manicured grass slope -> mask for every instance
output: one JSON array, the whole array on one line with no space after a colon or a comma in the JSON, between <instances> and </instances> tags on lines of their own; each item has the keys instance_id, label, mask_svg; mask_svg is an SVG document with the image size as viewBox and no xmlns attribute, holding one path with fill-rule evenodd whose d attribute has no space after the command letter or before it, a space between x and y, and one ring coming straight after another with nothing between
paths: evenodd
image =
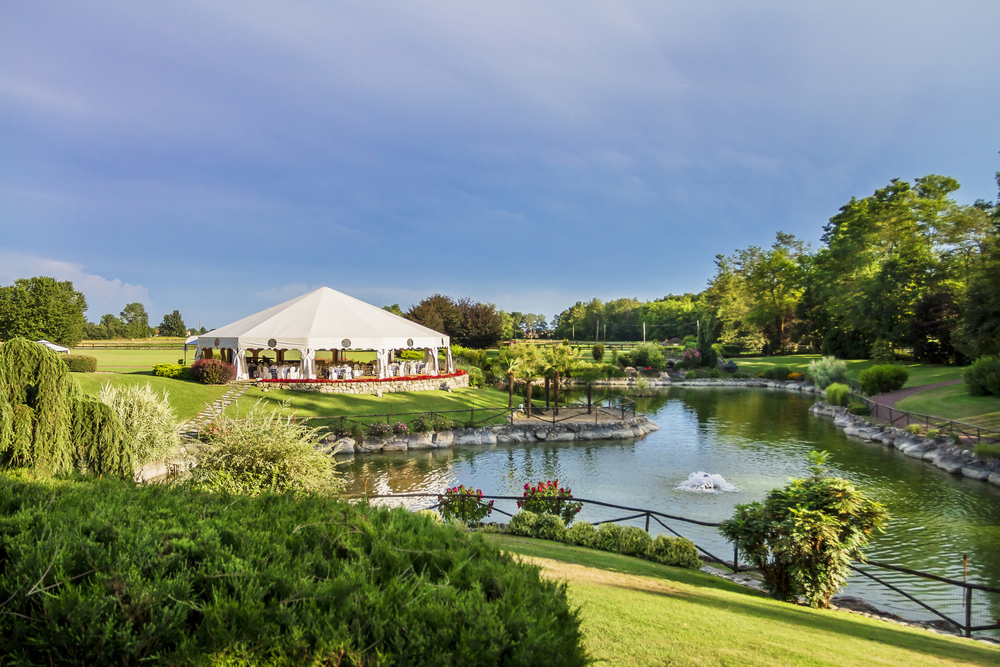
<instances>
[{"instance_id":1,"label":"manicured grass slope","mask_svg":"<svg viewBox=\"0 0 1000 667\"><path fill-rule=\"evenodd\" d=\"M701 572L672 568L623 556L537 540L489 534L488 539L504 550L532 558L550 577L568 582L571 603L582 608L586 648L599 665L811 665L851 666L968 665L1000 664L1000 649L969 641L904 627L843 612L817 610L780 603Z\"/></svg>"},{"instance_id":2,"label":"manicured grass slope","mask_svg":"<svg viewBox=\"0 0 1000 667\"><path fill-rule=\"evenodd\" d=\"M223 395L228 387L224 386L210 386L190 381L159 377L144 373L73 373L72 375L77 381L84 393L97 396L102 385L108 383L116 385L140 385L148 383L157 391L168 390L168 400L179 420L186 420L194 417L204 408L205 404L210 403Z\"/></svg>"},{"instance_id":3,"label":"manicured grass slope","mask_svg":"<svg viewBox=\"0 0 1000 667\"><path fill-rule=\"evenodd\" d=\"M941 416L974 424L987 428L1000 431L1000 397L992 396L969 396L967 385L961 384L928 390L903 399L896 404L897 409L935 416Z\"/></svg>"}]
</instances>

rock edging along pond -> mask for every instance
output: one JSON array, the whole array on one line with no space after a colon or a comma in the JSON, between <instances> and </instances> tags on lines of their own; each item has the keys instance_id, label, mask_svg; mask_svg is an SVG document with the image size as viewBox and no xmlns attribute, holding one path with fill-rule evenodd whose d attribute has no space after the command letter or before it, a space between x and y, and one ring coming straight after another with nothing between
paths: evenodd
<instances>
[{"instance_id":1,"label":"rock edging along pond","mask_svg":"<svg viewBox=\"0 0 1000 667\"><path fill-rule=\"evenodd\" d=\"M864 440L880 443L898 450L907 457L924 460L949 473L984 481L1000 486L1000 459L980 457L968 449L955 445L945 435L934 438L909 433L903 430L874 423L862 416L850 414L846 408L829 405L820 400L809 409L815 414L834 418L834 425L842 429L846 435L858 437Z\"/></svg>"},{"instance_id":2,"label":"rock edging along pond","mask_svg":"<svg viewBox=\"0 0 1000 667\"><path fill-rule=\"evenodd\" d=\"M486 445L543 441L548 442L588 441L593 440L621 440L641 437L660 428L657 424L643 415L637 415L632 419L596 422L567 421L554 424L544 422L507 424L440 431L393 435L384 437L366 436L359 442L351 438L335 439L333 435L324 439L322 451L331 454L351 454L449 448L463 446Z\"/></svg>"},{"instance_id":3,"label":"rock edging along pond","mask_svg":"<svg viewBox=\"0 0 1000 667\"><path fill-rule=\"evenodd\" d=\"M733 388L763 388L821 394L825 392L811 384L799 382L783 382L757 378L749 379L692 379L674 380L662 378L645 378L648 388L671 387L710 387ZM638 379L634 377L606 380L599 380L591 383L595 386L634 388L638 383ZM581 385L585 383L570 379L567 384Z\"/></svg>"}]
</instances>

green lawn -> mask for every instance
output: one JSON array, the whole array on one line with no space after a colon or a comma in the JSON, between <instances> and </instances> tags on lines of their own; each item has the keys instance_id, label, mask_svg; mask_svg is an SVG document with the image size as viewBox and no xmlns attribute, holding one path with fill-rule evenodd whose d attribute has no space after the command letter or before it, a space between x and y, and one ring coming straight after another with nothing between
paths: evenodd
<instances>
[{"instance_id":1,"label":"green lawn","mask_svg":"<svg viewBox=\"0 0 1000 667\"><path fill-rule=\"evenodd\" d=\"M1000 396L970 396L966 385L962 384L928 390L898 401L895 407L902 410L933 416L939 416L971 423L1000 432Z\"/></svg>"},{"instance_id":2,"label":"green lawn","mask_svg":"<svg viewBox=\"0 0 1000 667\"><path fill-rule=\"evenodd\" d=\"M223 395L228 387L224 386L209 386L194 382L154 376L147 373L72 373L85 394L97 395L102 385L108 383L117 385L149 383L155 390L168 390L168 399L179 420L183 421L194 417L204 408L205 404L210 403Z\"/></svg>"},{"instance_id":3,"label":"green lawn","mask_svg":"<svg viewBox=\"0 0 1000 667\"><path fill-rule=\"evenodd\" d=\"M740 357L735 360L741 370L751 373L759 374L772 367L783 366L790 368L792 372L806 372L811 361L821 358L821 355L811 354L807 355L791 355L767 357ZM956 366L935 365L919 363L902 363L909 373L909 378L904 387L913 387L961 378L964 368ZM846 360L849 376L856 379L861 371L875 364L870 360Z\"/></svg>"},{"instance_id":4,"label":"green lawn","mask_svg":"<svg viewBox=\"0 0 1000 667\"><path fill-rule=\"evenodd\" d=\"M97 358L98 371L117 372L128 372L140 370L151 370L153 365L165 363L175 364L184 357L184 350L81 350L73 350L72 355L91 356ZM194 359L194 349L189 349L187 356L188 364L192 363Z\"/></svg>"},{"instance_id":5,"label":"green lawn","mask_svg":"<svg viewBox=\"0 0 1000 667\"><path fill-rule=\"evenodd\" d=\"M1000 648L836 611L810 609L772 600L704 573L663 566L641 560L551 542L491 534L485 538L507 551L529 557L544 568L546 576L568 582L571 602L581 608L586 647L597 665L712 665L751 666L791 665L828 666L1000 665Z\"/></svg>"},{"instance_id":6,"label":"green lawn","mask_svg":"<svg viewBox=\"0 0 1000 667\"><path fill-rule=\"evenodd\" d=\"M508 407L508 394L491 388L459 388L452 392L434 391L386 393L381 397L370 395L323 394L318 392L275 390L265 390L254 387L250 389L236 402L226 409L226 414L235 416L244 414L260 399L268 406L281 408L287 415L293 413L300 417L309 417L311 425L322 426L337 420L313 419L318 418L360 415L419 413L454 410L467 410L471 408ZM447 415L450 419L464 421L470 418L470 413ZM400 421L411 421L417 414L400 417ZM477 416L477 420L484 418L483 414ZM286 400L289 406L281 407Z\"/></svg>"}]
</instances>

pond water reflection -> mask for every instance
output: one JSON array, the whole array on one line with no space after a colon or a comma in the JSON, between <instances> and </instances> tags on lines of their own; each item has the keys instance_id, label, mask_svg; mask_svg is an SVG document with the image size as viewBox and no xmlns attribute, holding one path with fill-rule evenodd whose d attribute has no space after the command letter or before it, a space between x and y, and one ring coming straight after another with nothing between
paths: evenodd
<instances>
[{"instance_id":1,"label":"pond water reflection","mask_svg":"<svg viewBox=\"0 0 1000 667\"><path fill-rule=\"evenodd\" d=\"M520 495L525 483L557 478L577 496L714 522L730 517L735 504L762 499L767 491L807 472L806 453L816 449L830 451L829 473L848 478L886 505L893 518L886 533L875 537L868 554L873 558L961 579L963 554L970 555L969 579L1000 587L1000 487L957 477L878 444L847 437L827 420L807 413L815 397L762 389L672 388L653 397L640 399L636 408L658 422L662 430L637 440L523 444L393 453L338 458L352 493L439 492L458 483L479 488L486 494ZM697 494L675 488L696 470L719 474L740 488L738 493ZM680 528L680 532L730 558L725 541L711 530ZM588 509L580 518L591 521L622 515Z\"/></svg>"}]
</instances>

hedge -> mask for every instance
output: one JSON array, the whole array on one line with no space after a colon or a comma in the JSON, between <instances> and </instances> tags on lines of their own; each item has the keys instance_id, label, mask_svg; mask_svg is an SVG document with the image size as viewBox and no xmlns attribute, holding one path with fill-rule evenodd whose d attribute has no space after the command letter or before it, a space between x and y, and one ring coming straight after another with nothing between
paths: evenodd
<instances>
[{"instance_id":1,"label":"hedge","mask_svg":"<svg viewBox=\"0 0 1000 667\"><path fill-rule=\"evenodd\" d=\"M34 480L34 472L0 473L0 634L0 664L230 664L585 665L578 611L569 608L566 585L540 578L539 568L518 562L477 536L402 509L378 509L316 496L264 495L255 499L160 485L139 487L116 480Z\"/></svg>"},{"instance_id":2,"label":"hedge","mask_svg":"<svg viewBox=\"0 0 1000 667\"><path fill-rule=\"evenodd\" d=\"M875 365L859 373L859 380L863 391L870 396L883 393L887 393L902 388L908 379L908 372L903 366L892 364Z\"/></svg>"},{"instance_id":3,"label":"hedge","mask_svg":"<svg viewBox=\"0 0 1000 667\"><path fill-rule=\"evenodd\" d=\"M78 355L68 354L66 355L60 355L60 359L66 364L70 372L81 372L92 373L97 371L97 358L86 355Z\"/></svg>"}]
</instances>

